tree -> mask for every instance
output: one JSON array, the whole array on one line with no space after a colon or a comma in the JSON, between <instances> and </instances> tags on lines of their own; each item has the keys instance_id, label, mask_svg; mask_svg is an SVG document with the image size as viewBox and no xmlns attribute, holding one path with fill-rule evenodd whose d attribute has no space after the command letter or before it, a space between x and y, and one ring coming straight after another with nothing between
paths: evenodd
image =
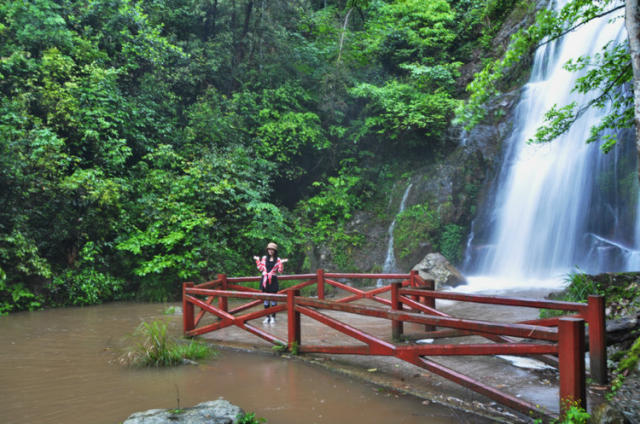
<instances>
[{"instance_id":1,"label":"tree","mask_svg":"<svg viewBox=\"0 0 640 424\"><path fill-rule=\"evenodd\" d=\"M531 142L549 142L569 129L579 116L590 107L604 108L607 104L611 106L611 112L598 124L592 127L587 143L603 139L602 150L607 153L616 143L615 135L607 134L607 130L614 130L636 126L636 144L638 149L639 179L640 175L640 74L640 11L637 0L626 0L626 4L620 4L615 0L571 0L560 11L542 10L538 13L534 24L514 34L504 55L489 63L474 78L467 88L471 94L469 99L457 112L457 122L464 122L468 130L484 118L486 111L483 105L505 88L507 77L524 55L531 54L538 46L556 39L594 19L609 17L626 7L625 21L628 32L628 43L609 43L594 57L579 57L564 66L573 71L589 68L586 75L578 79L575 92L597 92L596 96L586 105L580 108L575 104L555 106L546 114L546 123L540 127ZM633 81L633 98L625 95L621 87Z\"/></svg>"},{"instance_id":2,"label":"tree","mask_svg":"<svg viewBox=\"0 0 640 424\"><path fill-rule=\"evenodd\" d=\"M636 133L636 144L638 159L638 173L640 179L640 2L637 0L626 0L625 21L628 34L631 60L633 71L634 114L634 118Z\"/></svg>"}]
</instances>

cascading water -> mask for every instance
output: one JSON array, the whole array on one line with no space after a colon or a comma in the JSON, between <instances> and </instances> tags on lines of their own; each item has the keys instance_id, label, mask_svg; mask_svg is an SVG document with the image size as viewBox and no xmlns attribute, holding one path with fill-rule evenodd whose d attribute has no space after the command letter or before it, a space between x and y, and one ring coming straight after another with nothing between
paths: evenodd
<instances>
[{"instance_id":1,"label":"cascading water","mask_svg":"<svg viewBox=\"0 0 640 424\"><path fill-rule=\"evenodd\" d=\"M388 232L389 237L388 242L387 251L382 271L384 273L392 273L398 271L396 260L393 247L394 241L393 233L396 224L397 216L404 211L406 205L406 201L409 194L411 188L413 184L411 182L405 190L399 208L398 212L396 216L393 220L389 227ZM384 281L380 280L377 283L378 286L386 284Z\"/></svg>"},{"instance_id":2,"label":"cascading water","mask_svg":"<svg viewBox=\"0 0 640 424\"><path fill-rule=\"evenodd\" d=\"M574 101L581 105L590 99L570 91L580 74L567 71L562 67L570 58L598 53L610 40L622 40L626 37L622 18L611 22L606 18L588 23L559 40L542 46L536 52L530 81L525 87L515 114L512 133L506 142L502 167L496 179L493 193L474 223L474 230L468 244L465 271L472 285L490 281L493 288L508 288L524 284L531 285L531 280L548 281L556 287L565 275L577 267L585 272L625 271L640 266L640 252L638 248L640 225L636 224L638 212L638 189L633 138L630 131L620 134L618 145L608 154L602 154L597 143L585 144L590 128L604 117L605 111L592 108L581 116L566 134L548 144L534 145L526 143L544 121L544 114L555 104L561 107Z\"/></svg>"}]
</instances>

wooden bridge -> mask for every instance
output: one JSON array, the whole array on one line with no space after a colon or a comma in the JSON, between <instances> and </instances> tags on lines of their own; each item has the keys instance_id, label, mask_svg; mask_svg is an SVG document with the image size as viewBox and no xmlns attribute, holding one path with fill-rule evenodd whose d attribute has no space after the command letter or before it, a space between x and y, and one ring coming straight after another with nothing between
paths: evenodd
<instances>
[{"instance_id":1,"label":"wooden bridge","mask_svg":"<svg viewBox=\"0 0 640 424\"><path fill-rule=\"evenodd\" d=\"M183 283L183 328L186 336L195 336L235 326L278 346L301 353L377 355L395 357L448 379L527 415L557 417L556 413L549 411L448 368L431 360L432 356L489 355L533 356L559 369L559 411L562 416L569 402L577 403L586 409L585 348L585 322L588 329L591 379L599 384L607 384L604 297L590 296L587 304L568 302L442 292L435 291L433 280L423 281L414 270L409 274L371 274L327 273L319 269L315 274L284 275L278 277L280 282L293 281L292 285L275 294L269 294L241 284L260 281L261 277L228 277L221 273L216 280L196 285L192 283ZM506 323L452 317L436 308L436 299L533 308L543 308L574 312L571 316ZM361 342L353 345L313 345L304 343L301 314ZM364 316L389 320L392 343L329 315L324 311L336 311ZM487 339L488 343L438 344L397 343L403 338L404 322L424 325L423 338L446 339L464 336L477 335ZM285 311L287 315L287 340L283 339L252 323L270 314ZM350 279L388 281L387 285L367 290L356 288L338 280ZM325 299L325 291L329 286L331 290L347 292L345 296ZM247 300L229 310L229 298ZM278 302L275 306L263 310L261 304L266 300ZM203 324L205 314L212 314L215 322ZM316 296L301 296L302 289Z\"/></svg>"}]
</instances>

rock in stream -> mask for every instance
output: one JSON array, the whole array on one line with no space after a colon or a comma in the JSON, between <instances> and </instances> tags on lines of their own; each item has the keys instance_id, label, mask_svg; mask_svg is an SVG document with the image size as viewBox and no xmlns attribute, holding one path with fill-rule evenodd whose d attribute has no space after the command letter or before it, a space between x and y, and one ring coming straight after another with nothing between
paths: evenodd
<instances>
[{"instance_id":1,"label":"rock in stream","mask_svg":"<svg viewBox=\"0 0 640 424\"><path fill-rule=\"evenodd\" d=\"M240 408L221 398L214 401L203 402L193 407L178 410L170 409L153 409L141 412L137 412L131 415L125 420L123 424L203 424L233 424L238 422L238 417L244 415L244 411Z\"/></svg>"}]
</instances>

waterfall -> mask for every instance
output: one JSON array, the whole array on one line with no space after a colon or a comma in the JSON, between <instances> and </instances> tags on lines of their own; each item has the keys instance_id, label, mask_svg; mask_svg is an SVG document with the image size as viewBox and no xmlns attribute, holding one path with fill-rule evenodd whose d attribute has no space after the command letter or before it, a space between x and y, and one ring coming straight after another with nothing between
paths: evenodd
<instances>
[{"instance_id":1,"label":"waterfall","mask_svg":"<svg viewBox=\"0 0 640 424\"><path fill-rule=\"evenodd\" d=\"M470 277L471 285L476 280L492 281L492 288L509 288L521 284L532 285L532 280L549 281L556 287L568 273L577 268L585 272L625 271L640 266L640 251L638 247L640 227L635 221L640 210L633 137L631 131L621 131L618 144L609 154L602 154L597 143L586 144L590 128L605 116L606 111L592 108L582 115L567 133L550 143L535 145L526 143L544 121L544 114L555 104L563 106L574 101L584 105L591 98L570 91L580 74L567 71L562 67L570 58L598 53L610 40L623 40L626 36L622 18L609 23L610 17L590 22L558 40L539 47L536 52L530 80L524 88L514 116L512 134L506 138L502 166L494 182L493 192L476 218L468 244L465 271Z\"/></svg>"},{"instance_id":2,"label":"waterfall","mask_svg":"<svg viewBox=\"0 0 640 424\"><path fill-rule=\"evenodd\" d=\"M387 251L385 259L383 266L382 273L393 273L398 271L393 245L394 245L394 238L393 234L396 224L397 216L404 211L406 205L406 201L409 194L411 188L413 184L411 182L405 190L397 213L390 225L388 229L388 240ZM380 279L377 284L378 286L386 284Z\"/></svg>"}]
</instances>

